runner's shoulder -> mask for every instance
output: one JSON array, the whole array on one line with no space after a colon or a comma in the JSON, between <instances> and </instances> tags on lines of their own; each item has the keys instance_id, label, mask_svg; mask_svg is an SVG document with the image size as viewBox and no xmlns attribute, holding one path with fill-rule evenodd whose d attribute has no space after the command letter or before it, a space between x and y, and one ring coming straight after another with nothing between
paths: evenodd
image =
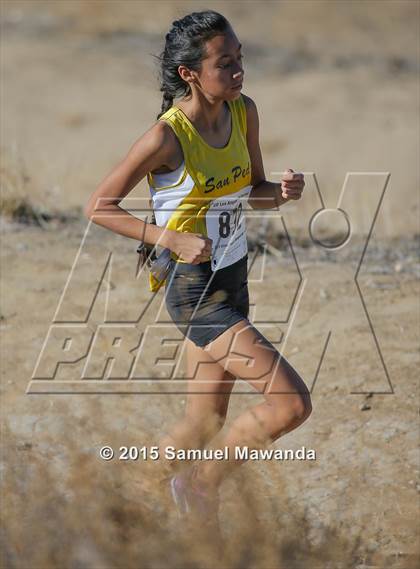
<instances>
[{"instance_id":1,"label":"runner's shoulder","mask_svg":"<svg viewBox=\"0 0 420 569\"><path fill-rule=\"evenodd\" d=\"M172 128L163 120L157 120L151 127L149 130L149 135L157 148L166 148L169 150L177 150L179 142Z\"/></svg>"},{"instance_id":2,"label":"runner's shoulder","mask_svg":"<svg viewBox=\"0 0 420 569\"><path fill-rule=\"evenodd\" d=\"M247 112L247 114L251 114L257 112L257 109L256 104L252 98L244 94L242 94L242 95L245 105Z\"/></svg>"},{"instance_id":3,"label":"runner's shoulder","mask_svg":"<svg viewBox=\"0 0 420 569\"><path fill-rule=\"evenodd\" d=\"M163 165L167 165L172 169L174 169L172 165L175 161L177 164L182 156L182 150L178 138L170 126L163 120L157 120L150 128L148 132L148 136L152 147L156 153L158 153Z\"/></svg>"},{"instance_id":4,"label":"runner's shoulder","mask_svg":"<svg viewBox=\"0 0 420 569\"><path fill-rule=\"evenodd\" d=\"M242 95L245 104L248 130L249 129L255 130L259 128L258 127L259 121L257 108L256 104L253 99L243 94Z\"/></svg>"}]
</instances>

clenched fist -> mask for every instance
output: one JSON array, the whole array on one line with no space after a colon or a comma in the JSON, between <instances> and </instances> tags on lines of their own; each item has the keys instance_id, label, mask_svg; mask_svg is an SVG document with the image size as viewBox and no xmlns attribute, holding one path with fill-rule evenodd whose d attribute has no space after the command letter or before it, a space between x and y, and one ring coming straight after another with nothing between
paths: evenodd
<instances>
[{"instance_id":1,"label":"clenched fist","mask_svg":"<svg viewBox=\"0 0 420 569\"><path fill-rule=\"evenodd\" d=\"M182 260L192 264L198 264L209 260L212 252L212 240L200 234L174 231L171 231L170 248L172 252L176 253Z\"/></svg>"},{"instance_id":2,"label":"clenched fist","mask_svg":"<svg viewBox=\"0 0 420 569\"><path fill-rule=\"evenodd\" d=\"M284 199L291 200L295 200L300 199L305 185L304 176L302 173L295 173L292 169L288 169L287 171L283 173L281 181L282 194L281 194Z\"/></svg>"}]
</instances>

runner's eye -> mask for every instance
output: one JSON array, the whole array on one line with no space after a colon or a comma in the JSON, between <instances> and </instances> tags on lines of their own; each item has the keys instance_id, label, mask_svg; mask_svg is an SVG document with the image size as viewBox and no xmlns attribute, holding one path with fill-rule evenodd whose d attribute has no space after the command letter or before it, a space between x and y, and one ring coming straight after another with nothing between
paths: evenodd
<instances>
[{"instance_id":1,"label":"runner's eye","mask_svg":"<svg viewBox=\"0 0 420 569\"><path fill-rule=\"evenodd\" d=\"M232 64L230 61L229 63L222 65L224 64L222 64L217 67L223 68L221 69L226 69L232 65ZM242 55L244 54L240 54L238 57L239 60L242 61L244 56Z\"/></svg>"}]
</instances>

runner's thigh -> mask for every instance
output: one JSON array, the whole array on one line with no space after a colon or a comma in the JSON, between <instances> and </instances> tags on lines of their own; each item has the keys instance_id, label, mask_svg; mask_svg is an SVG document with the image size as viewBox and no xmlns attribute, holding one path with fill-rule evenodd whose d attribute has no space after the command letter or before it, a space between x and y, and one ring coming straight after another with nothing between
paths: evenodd
<instances>
[{"instance_id":1,"label":"runner's thigh","mask_svg":"<svg viewBox=\"0 0 420 569\"><path fill-rule=\"evenodd\" d=\"M236 377L231 373L223 368L223 366L214 360L208 352L197 346L190 340L186 337L187 349L187 373L188 383L187 414L191 413L201 415L215 412L222 416L226 415L230 396Z\"/></svg>"},{"instance_id":2,"label":"runner's thigh","mask_svg":"<svg viewBox=\"0 0 420 569\"><path fill-rule=\"evenodd\" d=\"M309 397L309 392L303 380L286 359L252 324L246 321L240 321L231 327L218 337L203 348L221 367L235 376L246 381L258 391L264 394L267 399L283 399L289 395L298 393L305 399Z\"/></svg>"}]
</instances>

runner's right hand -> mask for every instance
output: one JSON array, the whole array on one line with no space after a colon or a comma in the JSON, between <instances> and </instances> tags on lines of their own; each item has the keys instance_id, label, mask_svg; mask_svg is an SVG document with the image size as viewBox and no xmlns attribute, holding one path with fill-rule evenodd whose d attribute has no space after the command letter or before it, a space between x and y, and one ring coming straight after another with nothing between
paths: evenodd
<instances>
[{"instance_id":1,"label":"runner's right hand","mask_svg":"<svg viewBox=\"0 0 420 569\"><path fill-rule=\"evenodd\" d=\"M188 263L194 264L198 264L202 262L208 261L212 251L212 240L203 236L202 234L173 231L172 230L169 241L169 249L173 252L182 260Z\"/></svg>"}]
</instances>

